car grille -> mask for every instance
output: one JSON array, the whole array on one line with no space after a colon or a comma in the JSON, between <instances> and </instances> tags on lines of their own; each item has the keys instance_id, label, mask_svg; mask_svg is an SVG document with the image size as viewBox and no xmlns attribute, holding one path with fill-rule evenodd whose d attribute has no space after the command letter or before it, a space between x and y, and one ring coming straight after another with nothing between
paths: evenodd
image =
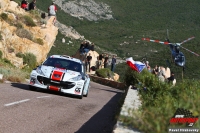
<instances>
[{"instance_id":1,"label":"car grille","mask_svg":"<svg viewBox=\"0 0 200 133\"><path fill-rule=\"evenodd\" d=\"M75 86L76 83L72 82L62 81L55 81L45 77L39 76L37 76L37 80L42 84L49 86L52 85L50 86L54 86L64 89L70 89Z\"/></svg>"}]
</instances>

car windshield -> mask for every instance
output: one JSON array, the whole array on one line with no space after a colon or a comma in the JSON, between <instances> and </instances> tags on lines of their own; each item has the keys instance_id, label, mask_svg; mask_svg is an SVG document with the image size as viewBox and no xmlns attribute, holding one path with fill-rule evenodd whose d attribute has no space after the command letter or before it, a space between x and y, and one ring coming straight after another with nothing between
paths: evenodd
<instances>
[{"instance_id":1,"label":"car windshield","mask_svg":"<svg viewBox=\"0 0 200 133\"><path fill-rule=\"evenodd\" d=\"M69 60L58 58L48 58L43 64L43 65L48 66L50 66L63 69L70 70L78 72L82 72L82 68L80 63Z\"/></svg>"}]
</instances>

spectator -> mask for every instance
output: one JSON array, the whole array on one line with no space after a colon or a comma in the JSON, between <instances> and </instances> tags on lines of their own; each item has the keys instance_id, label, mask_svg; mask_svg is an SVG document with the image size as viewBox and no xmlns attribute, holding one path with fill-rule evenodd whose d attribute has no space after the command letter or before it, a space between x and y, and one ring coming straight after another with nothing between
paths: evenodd
<instances>
[{"instance_id":1,"label":"spectator","mask_svg":"<svg viewBox=\"0 0 200 133\"><path fill-rule=\"evenodd\" d=\"M164 70L165 68L161 66L162 67L159 67L158 77L160 81L164 82L165 80L165 71Z\"/></svg>"},{"instance_id":2,"label":"spectator","mask_svg":"<svg viewBox=\"0 0 200 133\"><path fill-rule=\"evenodd\" d=\"M173 83L174 79L175 79L174 74L175 73L171 72L171 76L168 78L167 79L169 84L170 82Z\"/></svg>"},{"instance_id":3,"label":"spectator","mask_svg":"<svg viewBox=\"0 0 200 133\"><path fill-rule=\"evenodd\" d=\"M94 51L94 43L92 43L90 49L92 51Z\"/></svg>"},{"instance_id":4,"label":"spectator","mask_svg":"<svg viewBox=\"0 0 200 133\"><path fill-rule=\"evenodd\" d=\"M28 9L28 4L27 0L22 0L21 4L21 8L27 11Z\"/></svg>"},{"instance_id":5,"label":"spectator","mask_svg":"<svg viewBox=\"0 0 200 133\"><path fill-rule=\"evenodd\" d=\"M103 66L103 60L104 56L105 55L101 54L99 56L99 64L98 62L99 66L99 68L100 70Z\"/></svg>"},{"instance_id":6,"label":"spectator","mask_svg":"<svg viewBox=\"0 0 200 133\"><path fill-rule=\"evenodd\" d=\"M88 54L86 53L88 53L90 49L90 45L88 41L87 43L86 41L84 49L84 53Z\"/></svg>"},{"instance_id":7,"label":"spectator","mask_svg":"<svg viewBox=\"0 0 200 133\"><path fill-rule=\"evenodd\" d=\"M104 59L104 68L107 68L108 62L108 60L109 58L107 54L106 55Z\"/></svg>"},{"instance_id":8,"label":"spectator","mask_svg":"<svg viewBox=\"0 0 200 133\"><path fill-rule=\"evenodd\" d=\"M36 7L36 0L33 0L29 5L29 10L34 10Z\"/></svg>"},{"instance_id":9,"label":"spectator","mask_svg":"<svg viewBox=\"0 0 200 133\"><path fill-rule=\"evenodd\" d=\"M114 54L113 57L111 61L111 71L114 72L115 67L116 63L116 59Z\"/></svg>"},{"instance_id":10,"label":"spectator","mask_svg":"<svg viewBox=\"0 0 200 133\"><path fill-rule=\"evenodd\" d=\"M149 66L147 66L147 70L151 73L152 73L151 67Z\"/></svg>"},{"instance_id":11,"label":"spectator","mask_svg":"<svg viewBox=\"0 0 200 133\"><path fill-rule=\"evenodd\" d=\"M158 75L159 69L157 65L156 65L152 72L153 74Z\"/></svg>"},{"instance_id":12,"label":"spectator","mask_svg":"<svg viewBox=\"0 0 200 133\"><path fill-rule=\"evenodd\" d=\"M46 29L47 20L46 22L46 15L43 11L43 13L41 13L41 24L43 25L44 23Z\"/></svg>"},{"instance_id":13,"label":"spectator","mask_svg":"<svg viewBox=\"0 0 200 133\"><path fill-rule=\"evenodd\" d=\"M97 56L96 67L96 69L99 69L99 56Z\"/></svg>"},{"instance_id":14,"label":"spectator","mask_svg":"<svg viewBox=\"0 0 200 133\"><path fill-rule=\"evenodd\" d=\"M53 19L53 24L55 24L56 18L57 6L56 8L55 2L51 2L53 3L49 6L48 11L48 15L51 16L55 16L54 21Z\"/></svg>"},{"instance_id":15,"label":"spectator","mask_svg":"<svg viewBox=\"0 0 200 133\"><path fill-rule=\"evenodd\" d=\"M79 51L82 56L84 53L85 42L82 42L80 46L80 47Z\"/></svg>"},{"instance_id":16,"label":"spectator","mask_svg":"<svg viewBox=\"0 0 200 133\"><path fill-rule=\"evenodd\" d=\"M149 66L149 61L147 61L145 62L146 68Z\"/></svg>"},{"instance_id":17,"label":"spectator","mask_svg":"<svg viewBox=\"0 0 200 133\"><path fill-rule=\"evenodd\" d=\"M88 65L89 67L89 71L90 73L90 68L92 57L90 53L89 54L86 59L86 73L87 71Z\"/></svg>"}]
</instances>

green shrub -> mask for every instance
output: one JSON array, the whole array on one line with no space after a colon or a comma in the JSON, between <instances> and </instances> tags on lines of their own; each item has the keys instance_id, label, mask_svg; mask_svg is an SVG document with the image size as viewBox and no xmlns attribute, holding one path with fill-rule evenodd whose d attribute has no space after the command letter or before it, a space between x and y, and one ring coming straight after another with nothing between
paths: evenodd
<instances>
[{"instance_id":1,"label":"green shrub","mask_svg":"<svg viewBox=\"0 0 200 133\"><path fill-rule=\"evenodd\" d=\"M104 78L113 78L114 74L111 70L107 68L102 68L104 69L98 69L96 72L97 76Z\"/></svg>"},{"instance_id":2,"label":"green shrub","mask_svg":"<svg viewBox=\"0 0 200 133\"><path fill-rule=\"evenodd\" d=\"M0 59L2 59L2 55L3 55L2 51L0 49Z\"/></svg>"},{"instance_id":3,"label":"green shrub","mask_svg":"<svg viewBox=\"0 0 200 133\"><path fill-rule=\"evenodd\" d=\"M14 25L18 28L16 29L20 29L23 28L23 24L19 22L18 22Z\"/></svg>"},{"instance_id":4,"label":"green shrub","mask_svg":"<svg viewBox=\"0 0 200 133\"><path fill-rule=\"evenodd\" d=\"M10 60L9 60L6 58L4 58L3 61L8 64L11 64Z\"/></svg>"},{"instance_id":5,"label":"green shrub","mask_svg":"<svg viewBox=\"0 0 200 133\"><path fill-rule=\"evenodd\" d=\"M34 42L39 44L42 45L44 44L43 39L39 38L36 38L35 40L34 38Z\"/></svg>"},{"instance_id":6,"label":"green shrub","mask_svg":"<svg viewBox=\"0 0 200 133\"><path fill-rule=\"evenodd\" d=\"M1 13L0 17L4 20L6 20L4 21L8 20L8 15L5 13Z\"/></svg>"},{"instance_id":7,"label":"green shrub","mask_svg":"<svg viewBox=\"0 0 200 133\"><path fill-rule=\"evenodd\" d=\"M24 54L20 52L16 54L17 57L22 58L24 57Z\"/></svg>"},{"instance_id":8,"label":"green shrub","mask_svg":"<svg viewBox=\"0 0 200 133\"><path fill-rule=\"evenodd\" d=\"M30 73L28 72L22 71L19 69L15 69L12 67L5 67L7 68L1 67L0 69L0 73L4 75L3 78L2 83L4 80L8 80L14 82L22 82L26 79L24 78L28 78Z\"/></svg>"},{"instance_id":9,"label":"green shrub","mask_svg":"<svg viewBox=\"0 0 200 133\"><path fill-rule=\"evenodd\" d=\"M128 68L126 72L126 83L129 85L134 85L138 88L139 92L140 99L142 104L139 110L136 111L134 110L128 112L134 112L130 115L134 117L121 116L120 120L125 124L138 129L143 132L154 133L168 133L167 128L172 125L169 125L169 120L174 114L177 108L182 108L192 111L194 116L199 116L198 110L200 110L200 103L199 99L200 91L198 86L200 85L199 81L192 80L188 81L183 81L177 84L173 87L167 83L160 82L156 76L150 73L146 70L143 70L140 74ZM194 126L199 128L200 124L198 121ZM145 87L148 89L144 90L144 88ZM180 126L186 126L184 125L177 125Z\"/></svg>"},{"instance_id":10,"label":"green shrub","mask_svg":"<svg viewBox=\"0 0 200 133\"><path fill-rule=\"evenodd\" d=\"M25 23L27 26L31 26L32 27L36 26L36 25L32 18L31 17L26 15L27 16L24 16Z\"/></svg>"},{"instance_id":11,"label":"green shrub","mask_svg":"<svg viewBox=\"0 0 200 133\"><path fill-rule=\"evenodd\" d=\"M27 64L30 68L32 68L36 67L37 61L36 60L36 56L34 54L30 53L25 53L23 57L23 64Z\"/></svg>"},{"instance_id":12,"label":"green shrub","mask_svg":"<svg viewBox=\"0 0 200 133\"><path fill-rule=\"evenodd\" d=\"M26 38L30 40L33 40L33 36L32 33L27 30L22 28L23 29L17 29L16 31L16 35L22 38Z\"/></svg>"},{"instance_id":13,"label":"green shrub","mask_svg":"<svg viewBox=\"0 0 200 133\"><path fill-rule=\"evenodd\" d=\"M28 13L30 13L31 17L36 19L39 20L41 19L40 12L37 10L32 10Z\"/></svg>"}]
</instances>

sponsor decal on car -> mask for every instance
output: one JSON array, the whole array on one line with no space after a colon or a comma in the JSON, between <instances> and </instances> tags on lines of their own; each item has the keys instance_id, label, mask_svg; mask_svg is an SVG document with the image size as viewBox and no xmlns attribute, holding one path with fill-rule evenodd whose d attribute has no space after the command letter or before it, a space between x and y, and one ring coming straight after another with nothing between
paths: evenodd
<instances>
[{"instance_id":1,"label":"sponsor decal on car","mask_svg":"<svg viewBox=\"0 0 200 133\"><path fill-rule=\"evenodd\" d=\"M74 72L70 72L70 75L76 75L76 73Z\"/></svg>"},{"instance_id":2,"label":"sponsor decal on car","mask_svg":"<svg viewBox=\"0 0 200 133\"><path fill-rule=\"evenodd\" d=\"M79 83L78 81L77 86L82 86L84 84L80 82Z\"/></svg>"},{"instance_id":3,"label":"sponsor decal on car","mask_svg":"<svg viewBox=\"0 0 200 133\"><path fill-rule=\"evenodd\" d=\"M76 88L74 92L76 94L80 94L80 89L82 88Z\"/></svg>"},{"instance_id":4,"label":"sponsor decal on car","mask_svg":"<svg viewBox=\"0 0 200 133\"><path fill-rule=\"evenodd\" d=\"M53 86L49 86L49 89L55 91L59 91L61 89L59 87Z\"/></svg>"},{"instance_id":5,"label":"sponsor decal on car","mask_svg":"<svg viewBox=\"0 0 200 133\"><path fill-rule=\"evenodd\" d=\"M55 68L52 70L63 71L61 72L66 72L67 70L63 68Z\"/></svg>"},{"instance_id":6,"label":"sponsor decal on car","mask_svg":"<svg viewBox=\"0 0 200 133\"><path fill-rule=\"evenodd\" d=\"M64 73L65 72L54 70L51 75L51 78L52 80L61 81L63 77Z\"/></svg>"}]
</instances>

